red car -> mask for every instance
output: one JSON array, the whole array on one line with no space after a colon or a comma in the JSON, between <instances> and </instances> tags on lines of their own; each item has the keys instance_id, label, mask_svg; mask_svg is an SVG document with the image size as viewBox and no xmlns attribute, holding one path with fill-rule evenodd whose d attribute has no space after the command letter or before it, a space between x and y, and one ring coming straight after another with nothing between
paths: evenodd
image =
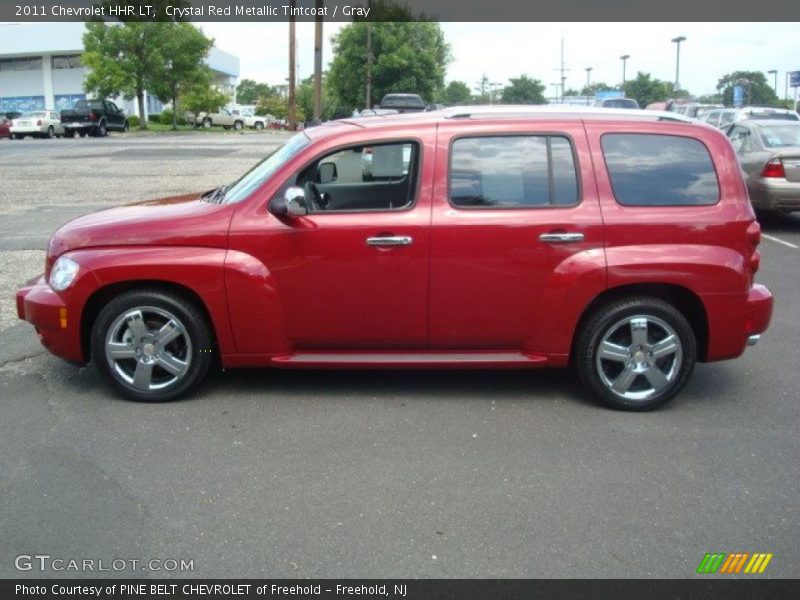
<instances>
[{"instance_id":1,"label":"red car","mask_svg":"<svg viewBox=\"0 0 800 600\"><path fill-rule=\"evenodd\" d=\"M43 344L54 354L81 364L92 359L111 386L129 399L161 401L179 397L199 385L210 367L351 368L521 368L573 366L587 386L608 406L643 411L664 404L684 386L696 362L737 358L769 325L773 300L767 288L755 283L760 235L734 151L721 131L665 119L660 113L606 109L475 108L340 121L302 131L232 185L204 194L144 202L82 217L62 227L50 240L44 274L17 292L18 316L34 324Z\"/></svg>"},{"instance_id":2,"label":"red car","mask_svg":"<svg viewBox=\"0 0 800 600\"><path fill-rule=\"evenodd\" d=\"M11 125L11 120L4 117L0 117L0 139L7 138L11 139L12 137L10 129Z\"/></svg>"}]
</instances>

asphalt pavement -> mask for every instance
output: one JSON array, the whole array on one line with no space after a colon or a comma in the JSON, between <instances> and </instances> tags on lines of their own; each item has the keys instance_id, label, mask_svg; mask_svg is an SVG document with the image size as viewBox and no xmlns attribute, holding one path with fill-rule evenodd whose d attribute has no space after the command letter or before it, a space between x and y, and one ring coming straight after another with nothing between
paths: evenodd
<instances>
[{"instance_id":1,"label":"asphalt pavement","mask_svg":"<svg viewBox=\"0 0 800 600\"><path fill-rule=\"evenodd\" d=\"M45 353L30 326L15 319L12 290L41 270L47 238L58 225L80 214L134 200L207 189L234 179L283 140L285 135L220 133L65 140L0 141L0 292L0 577L93 577L93 573L15 569L16 556L43 554L67 560L191 561L192 571L127 568L96 576L195 577L446 577L512 578L553 577L692 578L706 552L769 552L775 555L762 577L800 577L800 377L798 343L800 336L800 216L765 217L760 279L777 297L772 326L759 344L737 360L698 366L686 390L665 409L642 415L600 408L567 370L395 372L239 370L216 374L191 399L165 404L136 404L115 397L91 367L75 367Z\"/></svg>"}]
</instances>

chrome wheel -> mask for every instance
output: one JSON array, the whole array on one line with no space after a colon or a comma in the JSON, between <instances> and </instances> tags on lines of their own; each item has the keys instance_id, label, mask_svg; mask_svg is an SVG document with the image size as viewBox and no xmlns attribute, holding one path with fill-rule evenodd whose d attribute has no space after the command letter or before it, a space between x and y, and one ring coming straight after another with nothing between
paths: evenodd
<instances>
[{"instance_id":1,"label":"chrome wheel","mask_svg":"<svg viewBox=\"0 0 800 600\"><path fill-rule=\"evenodd\" d=\"M186 327L178 317L166 310L152 306L130 308L118 316L108 328L104 346L105 356L112 373L119 381L141 392L160 391L177 385L189 374L193 355L191 339Z\"/></svg>"},{"instance_id":2,"label":"chrome wheel","mask_svg":"<svg viewBox=\"0 0 800 600\"><path fill-rule=\"evenodd\" d=\"M683 349L679 334L665 321L652 315L633 315L617 321L607 329L601 339L596 352L595 367L601 382L615 396L628 401L645 401L661 393L674 382L681 372Z\"/></svg>"}]
</instances>

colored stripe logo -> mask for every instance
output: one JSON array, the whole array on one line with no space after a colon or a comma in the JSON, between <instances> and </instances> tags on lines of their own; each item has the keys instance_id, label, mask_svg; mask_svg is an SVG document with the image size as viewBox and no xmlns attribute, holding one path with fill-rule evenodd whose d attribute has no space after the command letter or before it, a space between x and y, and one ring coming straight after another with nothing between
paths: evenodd
<instances>
[{"instance_id":1,"label":"colored stripe logo","mask_svg":"<svg viewBox=\"0 0 800 600\"><path fill-rule=\"evenodd\" d=\"M712 574L716 573L725 574L760 574L764 572L773 557L773 553L706 553L695 573L702 574Z\"/></svg>"}]
</instances>

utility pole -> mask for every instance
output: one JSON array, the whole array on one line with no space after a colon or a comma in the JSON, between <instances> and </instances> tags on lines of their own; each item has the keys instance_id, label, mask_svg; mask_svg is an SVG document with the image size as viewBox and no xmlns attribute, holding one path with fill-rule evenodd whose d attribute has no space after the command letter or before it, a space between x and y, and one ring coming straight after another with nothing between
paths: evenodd
<instances>
[{"instance_id":1,"label":"utility pole","mask_svg":"<svg viewBox=\"0 0 800 600\"><path fill-rule=\"evenodd\" d=\"M588 87L590 86L590 82L591 72L593 69L592 67L587 67L585 70L587 74L586 86Z\"/></svg>"},{"instance_id":2,"label":"utility pole","mask_svg":"<svg viewBox=\"0 0 800 600\"><path fill-rule=\"evenodd\" d=\"M777 81L778 71L773 69L766 72L769 74L773 74L774 76L774 89L776 97L778 96L778 90L777 85L778 85Z\"/></svg>"},{"instance_id":3,"label":"utility pole","mask_svg":"<svg viewBox=\"0 0 800 600\"><path fill-rule=\"evenodd\" d=\"M560 67L561 75L561 100L563 104L564 95L565 91L565 82L566 78L565 74L564 53L564 40L562 36L561 41L561 63Z\"/></svg>"},{"instance_id":4,"label":"utility pole","mask_svg":"<svg viewBox=\"0 0 800 600\"><path fill-rule=\"evenodd\" d=\"M372 25L371 21L367 21L367 42L366 49L367 53L366 76L366 91L365 108L369 110L372 106L371 100L372 86L372 63L373 59L371 35ZM368 0L368 7L371 13L372 4L372 0Z\"/></svg>"},{"instance_id":5,"label":"utility pole","mask_svg":"<svg viewBox=\"0 0 800 600\"><path fill-rule=\"evenodd\" d=\"M317 123L321 122L321 116L322 108L321 104L322 90L322 50L323 28L323 20L322 11L324 0L316 0L317 14L315 18L315 36L314 59L314 76L313 121Z\"/></svg>"},{"instance_id":6,"label":"utility pole","mask_svg":"<svg viewBox=\"0 0 800 600\"><path fill-rule=\"evenodd\" d=\"M623 87L626 81L626 63L630 56L629 54L624 54L626 55L619 56L623 63L622 81Z\"/></svg>"},{"instance_id":7,"label":"utility pole","mask_svg":"<svg viewBox=\"0 0 800 600\"><path fill-rule=\"evenodd\" d=\"M296 48L295 25L296 19L294 15L296 4L296 0L290 0L289 35L289 82L288 113L287 118L289 130L296 130L296 64L295 60Z\"/></svg>"},{"instance_id":8,"label":"utility pole","mask_svg":"<svg viewBox=\"0 0 800 600\"><path fill-rule=\"evenodd\" d=\"M677 92L680 89L679 84L679 78L680 56L680 44L687 39L685 36L679 36L670 40L677 45L676 50L676 73L674 90Z\"/></svg>"}]
</instances>

